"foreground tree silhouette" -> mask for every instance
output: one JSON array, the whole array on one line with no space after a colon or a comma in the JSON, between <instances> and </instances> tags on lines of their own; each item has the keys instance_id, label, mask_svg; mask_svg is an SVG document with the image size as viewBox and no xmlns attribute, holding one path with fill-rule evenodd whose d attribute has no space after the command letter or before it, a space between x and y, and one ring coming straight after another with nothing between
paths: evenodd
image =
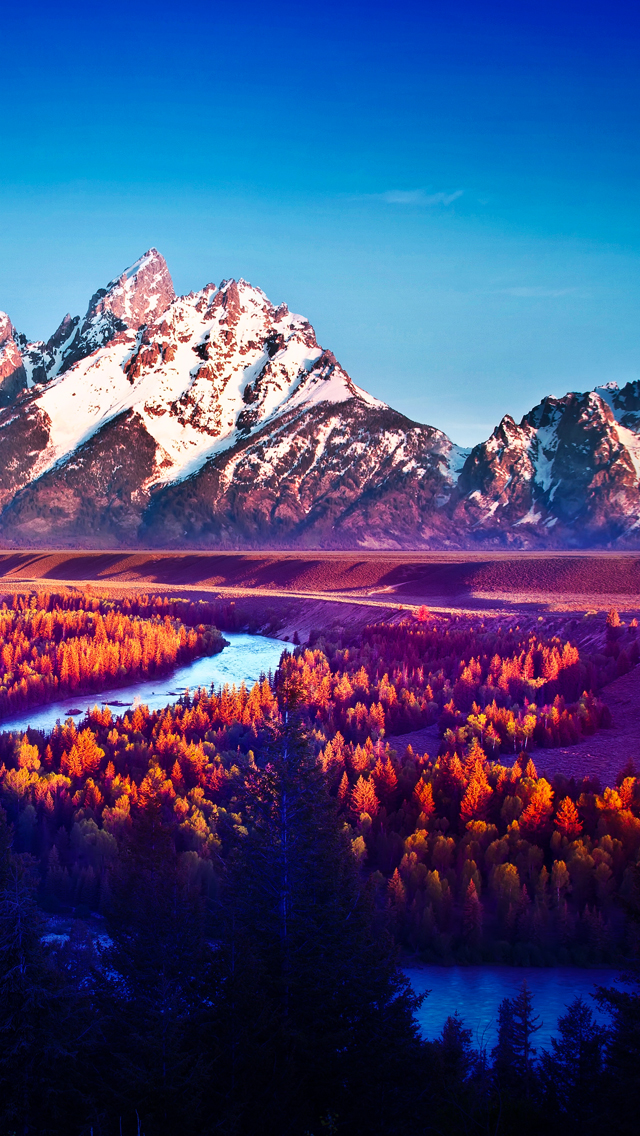
<instances>
[{"instance_id":1,"label":"foreground tree silhouette","mask_svg":"<svg viewBox=\"0 0 640 1136\"><path fill-rule=\"evenodd\" d=\"M428 1075L434 1104L427 1113L427 1124L416 1131L446 1132L448 1136L464 1136L468 1133L497 1131L497 1113L485 1051L472 1048L472 1031L464 1027L464 1022L457 1012L448 1017L439 1036L428 1044L429 1057Z\"/></svg>"},{"instance_id":2,"label":"foreground tree silhouette","mask_svg":"<svg viewBox=\"0 0 640 1136\"><path fill-rule=\"evenodd\" d=\"M73 1130L84 1110L83 1090L76 1075L81 1035L88 1046L84 999L71 991L63 973L58 969L42 942L43 927L35 897L36 884L30 859L11 853L11 835L4 812L0 808L0 1130L7 1133L58 1132Z\"/></svg>"},{"instance_id":3,"label":"foreground tree silhouette","mask_svg":"<svg viewBox=\"0 0 640 1136\"><path fill-rule=\"evenodd\" d=\"M200 898L193 893L176 854L171 826L164 819L152 776L143 781L133 823L110 879L111 900L106 924L114 944L103 959L105 965L95 977L95 992L105 1044L94 1091L108 1131L136 1132L138 1123L148 1135L175 1133L185 1123L190 1134L199 1131L199 1102L210 1055L198 1039L208 1012L207 992L211 987L211 951L205 939L204 910Z\"/></svg>"},{"instance_id":4,"label":"foreground tree silhouette","mask_svg":"<svg viewBox=\"0 0 640 1136\"><path fill-rule=\"evenodd\" d=\"M545 1102L560 1132L584 1135L601 1130L601 1115L605 1098L603 1081L604 1051L607 1039L607 1030L595 1023L591 1009L582 998L578 997L569 1006L567 1012L558 1022L558 1038L551 1037L551 1052L543 1051L541 1057L541 1072Z\"/></svg>"},{"instance_id":5,"label":"foreground tree silhouette","mask_svg":"<svg viewBox=\"0 0 640 1136\"><path fill-rule=\"evenodd\" d=\"M357 876L356 863L325 784L323 772L313 758L302 719L298 678L284 666L277 691L283 723L275 730L261 767L250 779L244 805L249 829L228 878L225 905L225 989L229 1092L225 1107L238 1132L285 1134L333 1130L339 1132L403 1132L416 1100L416 1077L424 1052L412 1014L418 1002L396 965L390 942L373 934L371 899ZM260 990L255 1023L249 1019L246 979L249 973Z\"/></svg>"},{"instance_id":6,"label":"foreground tree silhouette","mask_svg":"<svg viewBox=\"0 0 640 1136\"><path fill-rule=\"evenodd\" d=\"M596 996L599 1004L612 1017L606 1056L606 1084L609 1105L607 1118L621 1136L637 1132L640 1107L640 962L638 944L640 940L640 869L636 866L630 872L630 889L624 905L631 920L635 926L635 940L633 953L623 979L627 989L598 987Z\"/></svg>"},{"instance_id":7,"label":"foreground tree silhouette","mask_svg":"<svg viewBox=\"0 0 640 1136\"><path fill-rule=\"evenodd\" d=\"M492 1051L494 1090L498 1099L499 1131L507 1133L538 1133L543 1122L542 1116L537 1107L537 1071L534 1063L536 1050L532 1043L533 1036L541 1026L533 1011L532 994L524 981L516 998L504 998L500 1004L498 1014L498 1042Z\"/></svg>"}]
</instances>

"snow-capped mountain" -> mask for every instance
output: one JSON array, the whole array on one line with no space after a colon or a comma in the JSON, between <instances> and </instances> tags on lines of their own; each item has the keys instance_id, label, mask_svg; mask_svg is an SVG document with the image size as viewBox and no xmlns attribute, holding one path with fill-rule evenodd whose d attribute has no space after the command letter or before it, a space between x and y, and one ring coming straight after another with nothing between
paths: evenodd
<instances>
[{"instance_id":1,"label":"snow-capped mountain","mask_svg":"<svg viewBox=\"0 0 640 1136\"><path fill-rule=\"evenodd\" d=\"M0 414L0 530L6 541L31 544L55 542L91 545L147 543L260 544L292 540L383 544L389 540L386 516L392 517L392 529L419 526L450 497L461 455L441 431L410 422L356 386L330 353L319 347L311 324L282 305L275 307L260 290L242 281L226 281L176 299L165 261L153 248L122 276L92 297L85 319L67 317L47 344L29 342L13 333L7 318L13 388L24 387Z\"/></svg>"},{"instance_id":2,"label":"snow-capped mountain","mask_svg":"<svg viewBox=\"0 0 640 1136\"><path fill-rule=\"evenodd\" d=\"M454 524L482 541L530 546L576 547L640 541L640 382L635 381L620 389L613 383L586 393L571 393L561 398L546 398L523 418L519 425L507 415L486 442L474 448L461 473L452 506Z\"/></svg>"},{"instance_id":3,"label":"snow-capped mountain","mask_svg":"<svg viewBox=\"0 0 640 1136\"><path fill-rule=\"evenodd\" d=\"M154 248L92 297L85 317L67 315L48 342L28 342L0 312L0 540L8 546L321 547L370 548L557 547L640 543L640 382L542 401L518 425L507 415L486 442L470 451L460 450L438 429L411 422L355 385L333 356L318 344L311 324L242 280L210 284L188 296L176 297L167 264Z\"/></svg>"}]
</instances>

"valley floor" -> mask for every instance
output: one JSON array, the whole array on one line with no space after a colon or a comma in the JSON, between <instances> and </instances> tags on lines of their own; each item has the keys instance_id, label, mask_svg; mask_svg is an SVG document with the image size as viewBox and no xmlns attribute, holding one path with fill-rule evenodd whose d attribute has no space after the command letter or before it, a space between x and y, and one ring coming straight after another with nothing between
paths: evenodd
<instances>
[{"instance_id":1,"label":"valley floor","mask_svg":"<svg viewBox=\"0 0 640 1136\"><path fill-rule=\"evenodd\" d=\"M446 619L447 613L496 615L518 623L543 621L559 632L586 634L585 613L601 613L615 607L625 619L640 613L640 553L489 553L295 552L229 552L77 551L45 550L0 551L0 592L9 595L26 588L104 593L152 591L195 598L223 597L236 604L239 623L290 642L296 636L305 643L312 631L355 630L379 619L401 618L401 612L425 606ZM609 685L601 694L612 712L613 726L576 745L562 749L536 750L535 759L540 775L596 776L610 785L629 758L640 764L640 666ZM437 753L439 741L437 726L388 740L399 751L411 744L415 752Z\"/></svg>"},{"instance_id":2,"label":"valley floor","mask_svg":"<svg viewBox=\"0 0 640 1136\"><path fill-rule=\"evenodd\" d=\"M45 549L0 552L0 579L6 586L40 582L80 585L96 583L182 588L277 596L299 596L325 600L403 606L427 604L434 610L561 611L605 610L614 604L620 611L633 610L640 605L640 553L574 552L549 553L529 552L428 552L424 553L291 551L237 552L78 551Z\"/></svg>"}]
</instances>

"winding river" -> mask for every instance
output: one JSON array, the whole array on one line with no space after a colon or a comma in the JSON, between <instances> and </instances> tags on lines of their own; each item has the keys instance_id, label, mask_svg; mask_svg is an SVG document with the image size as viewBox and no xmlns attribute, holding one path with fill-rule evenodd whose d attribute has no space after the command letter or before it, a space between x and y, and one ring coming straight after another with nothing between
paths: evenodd
<instances>
[{"instance_id":1,"label":"winding river","mask_svg":"<svg viewBox=\"0 0 640 1136\"><path fill-rule=\"evenodd\" d=\"M256 635L225 632L224 637L230 644L219 654L198 659L162 677L83 695L71 695L62 701L56 701L0 722L0 730L16 732L23 731L29 727L47 732L54 728L57 721L71 716L78 720L95 705L110 704L115 716L135 704L145 704L152 710L157 710L176 700L185 690L226 684L239 686L243 681L250 687L258 680L261 674L275 671L286 644L279 640Z\"/></svg>"},{"instance_id":2,"label":"winding river","mask_svg":"<svg viewBox=\"0 0 640 1136\"><path fill-rule=\"evenodd\" d=\"M536 1010L543 1024L535 1039L538 1047L548 1046L558 1018L577 994L584 996L599 1020L604 1020L590 996L597 984L609 985L615 980L615 972L603 969L585 970L574 968L446 967L426 966L407 968L406 972L416 993L430 992L417 1016L424 1037L433 1038L440 1032L447 1016L458 1010L472 1034L473 1044L492 1048L496 1039L495 1024L499 1002L506 996L514 996L525 978L533 993ZM287 645L279 640L250 634L225 632L224 636L230 645L217 655L199 659L163 677L80 696L75 695L0 722L0 730L18 732L30 727L44 731L52 730L57 721L72 716L77 720L96 704L109 704L117 715L135 704L144 703L151 709L159 709L172 702L187 689L245 683L250 687L263 673L274 672Z\"/></svg>"}]
</instances>

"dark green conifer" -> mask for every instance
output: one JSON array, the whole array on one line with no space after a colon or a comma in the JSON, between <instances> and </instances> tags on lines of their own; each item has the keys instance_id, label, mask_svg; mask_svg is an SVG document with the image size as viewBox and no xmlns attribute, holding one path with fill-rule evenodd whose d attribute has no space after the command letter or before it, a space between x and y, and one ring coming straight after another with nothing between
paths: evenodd
<instances>
[{"instance_id":1,"label":"dark green conifer","mask_svg":"<svg viewBox=\"0 0 640 1136\"><path fill-rule=\"evenodd\" d=\"M171 827L163 820L160 800L151 791L141 802L110 878L110 905L106 923L114 945L105 955L103 973L95 975L96 995L105 1040L104 1061L94 1088L109 1122L124 1115L124 1129L129 1131L137 1113L143 1131L168 1136L185 1127L190 1134L199 1131L198 1106L208 1060L198 1038L206 1012L206 991L211 989L211 950L206 944L203 907L200 897L193 893L176 855Z\"/></svg>"},{"instance_id":2,"label":"dark green conifer","mask_svg":"<svg viewBox=\"0 0 640 1136\"><path fill-rule=\"evenodd\" d=\"M405 1132L408 1114L416 1101L416 1081L422 1050L413 1016L417 1001L396 964L391 944L373 935L370 896L359 878L351 848L310 747L301 712L297 675L281 671L278 692L282 720L256 773L249 780L244 801L248 832L230 875L226 895L226 965L229 1020L233 1013L232 1001L239 993L233 974L253 969L261 989L259 1020L254 1031L235 1016L233 1031L243 1026L241 1043L236 1045L234 1075L239 1131L281 1134L322 1131L321 1124L335 1123L339 1132Z\"/></svg>"},{"instance_id":3,"label":"dark green conifer","mask_svg":"<svg viewBox=\"0 0 640 1136\"><path fill-rule=\"evenodd\" d=\"M555 1123L559 1131L586 1135L600 1129L603 1104L603 1069L607 1030L594 1022L592 1011L582 998L577 997L558 1021L558 1038L551 1037L551 1050L541 1053L541 1072L544 1096L551 1115L555 1117Z\"/></svg>"}]
</instances>

